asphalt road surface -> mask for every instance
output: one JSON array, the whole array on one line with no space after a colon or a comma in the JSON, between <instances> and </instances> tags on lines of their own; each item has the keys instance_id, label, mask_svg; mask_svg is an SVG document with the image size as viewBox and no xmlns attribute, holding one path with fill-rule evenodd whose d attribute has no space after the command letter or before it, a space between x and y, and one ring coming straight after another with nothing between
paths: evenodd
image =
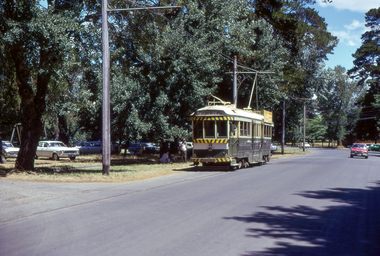
<instances>
[{"instance_id":1,"label":"asphalt road surface","mask_svg":"<svg viewBox=\"0 0 380 256\"><path fill-rule=\"evenodd\" d=\"M327 255L341 256L354 255L380 255L380 153L371 151L368 159L357 157L350 159L348 150L311 149L311 154L272 160L269 164L228 172L221 168L194 168L187 172L140 182L117 184L55 184L0 181L0 255L96 255L171 256L256 255L312 256Z\"/></svg>"}]
</instances>

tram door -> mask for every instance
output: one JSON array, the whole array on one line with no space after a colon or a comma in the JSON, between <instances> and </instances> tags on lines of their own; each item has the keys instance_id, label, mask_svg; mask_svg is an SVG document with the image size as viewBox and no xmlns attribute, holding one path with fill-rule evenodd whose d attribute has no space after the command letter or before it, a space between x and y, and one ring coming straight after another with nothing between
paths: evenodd
<instances>
[{"instance_id":1,"label":"tram door","mask_svg":"<svg viewBox=\"0 0 380 256\"><path fill-rule=\"evenodd\" d=\"M255 162L258 162L260 159L260 154L262 142L262 128L261 123L253 121L253 135L252 139L253 143L252 148L253 146L253 158Z\"/></svg>"},{"instance_id":2,"label":"tram door","mask_svg":"<svg viewBox=\"0 0 380 256\"><path fill-rule=\"evenodd\" d=\"M231 121L230 124L230 133L229 137L230 137L229 141L230 145L229 146L230 152L230 156L237 156L238 152L239 144L238 134L239 128L239 122L235 121Z\"/></svg>"},{"instance_id":3,"label":"tram door","mask_svg":"<svg viewBox=\"0 0 380 256\"><path fill-rule=\"evenodd\" d=\"M254 121L252 121L252 125L251 140L252 141L251 145L251 149L250 156L251 154L251 159L249 159L251 162L254 161L255 157L254 159L255 151L255 133L256 125Z\"/></svg>"}]
</instances>

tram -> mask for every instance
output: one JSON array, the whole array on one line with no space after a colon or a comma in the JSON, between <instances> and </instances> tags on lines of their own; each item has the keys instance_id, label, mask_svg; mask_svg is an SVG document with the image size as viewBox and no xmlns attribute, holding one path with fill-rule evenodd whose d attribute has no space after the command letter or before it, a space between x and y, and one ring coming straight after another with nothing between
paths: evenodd
<instances>
[{"instance_id":1,"label":"tram","mask_svg":"<svg viewBox=\"0 0 380 256\"><path fill-rule=\"evenodd\" d=\"M208 105L199 109L189 117L192 122L193 154L191 159L197 167L201 162L203 166L210 165L227 165L232 169L237 169L247 167L252 164L261 164L269 161L271 153L270 149L273 125L272 113L264 110L260 111L253 111L249 109L239 109L229 102L225 102L215 96L211 95L214 99L208 102Z\"/></svg>"}]
</instances>

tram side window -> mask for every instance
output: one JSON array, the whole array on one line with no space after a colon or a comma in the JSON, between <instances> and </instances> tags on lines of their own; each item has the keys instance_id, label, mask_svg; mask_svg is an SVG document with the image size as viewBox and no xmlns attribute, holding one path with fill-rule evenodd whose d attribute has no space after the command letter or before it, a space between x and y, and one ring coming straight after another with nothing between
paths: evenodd
<instances>
[{"instance_id":1,"label":"tram side window","mask_svg":"<svg viewBox=\"0 0 380 256\"><path fill-rule=\"evenodd\" d=\"M216 121L217 127L217 137L227 137L227 122L225 121Z\"/></svg>"},{"instance_id":2,"label":"tram side window","mask_svg":"<svg viewBox=\"0 0 380 256\"><path fill-rule=\"evenodd\" d=\"M241 122L240 125L241 125L240 129L241 127L240 132L240 136L251 136L251 124L248 122Z\"/></svg>"},{"instance_id":3,"label":"tram side window","mask_svg":"<svg viewBox=\"0 0 380 256\"><path fill-rule=\"evenodd\" d=\"M205 133L205 137L210 138L215 138L215 121L204 121Z\"/></svg>"},{"instance_id":4,"label":"tram side window","mask_svg":"<svg viewBox=\"0 0 380 256\"><path fill-rule=\"evenodd\" d=\"M254 127L255 127L254 132L254 136L257 137L261 137L261 131L262 127L261 129L262 126L258 124L255 124Z\"/></svg>"},{"instance_id":5,"label":"tram side window","mask_svg":"<svg viewBox=\"0 0 380 256\"><path fill-rule=\"evenodd\" d=\"M265 125L264 128L264 137L271 137L271 132L272 130L270 126Z\"/></svg>"},{"instance_id":6,"label":"tram side window","mask_svg":"<svg viewBox=\"0 0 380 256\"><path fill-rule=\"evenodd\" d=\"M194 138L203 138L203 122L201 121L195 121L194 124L193 133L194 131Z\"/></svg>"}]
</instances>

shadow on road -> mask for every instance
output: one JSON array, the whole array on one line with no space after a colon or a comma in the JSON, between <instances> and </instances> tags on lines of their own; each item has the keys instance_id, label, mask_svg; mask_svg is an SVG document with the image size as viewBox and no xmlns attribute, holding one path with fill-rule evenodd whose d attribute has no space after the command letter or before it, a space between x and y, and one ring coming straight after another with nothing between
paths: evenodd
<instances>
[{"instance_id":1,"label":"shadow on road","mask_svg":"<svg viewBox=\"0 0 380 256\"><path fill-rule=\"evenodd\" d=\"M275 255L292 256L342 255L347 256L380 255L380 181L375 186L364 189L336 188L318 191L305 191L297 195L308 198L331 201L342 204L328 207L323 210L316 209L312 207L301 205L289 208L279 206L277 207L264 207L265 211L255 213L247 217L229 217L224 219L231 219L248 223L254 223L263 224L268 228L255 228L247 229L247 236L255 238L268 238L278 240L275 247L259 252L249 252L242 255L261 256Z\"/></svg>"}]
</instances>

